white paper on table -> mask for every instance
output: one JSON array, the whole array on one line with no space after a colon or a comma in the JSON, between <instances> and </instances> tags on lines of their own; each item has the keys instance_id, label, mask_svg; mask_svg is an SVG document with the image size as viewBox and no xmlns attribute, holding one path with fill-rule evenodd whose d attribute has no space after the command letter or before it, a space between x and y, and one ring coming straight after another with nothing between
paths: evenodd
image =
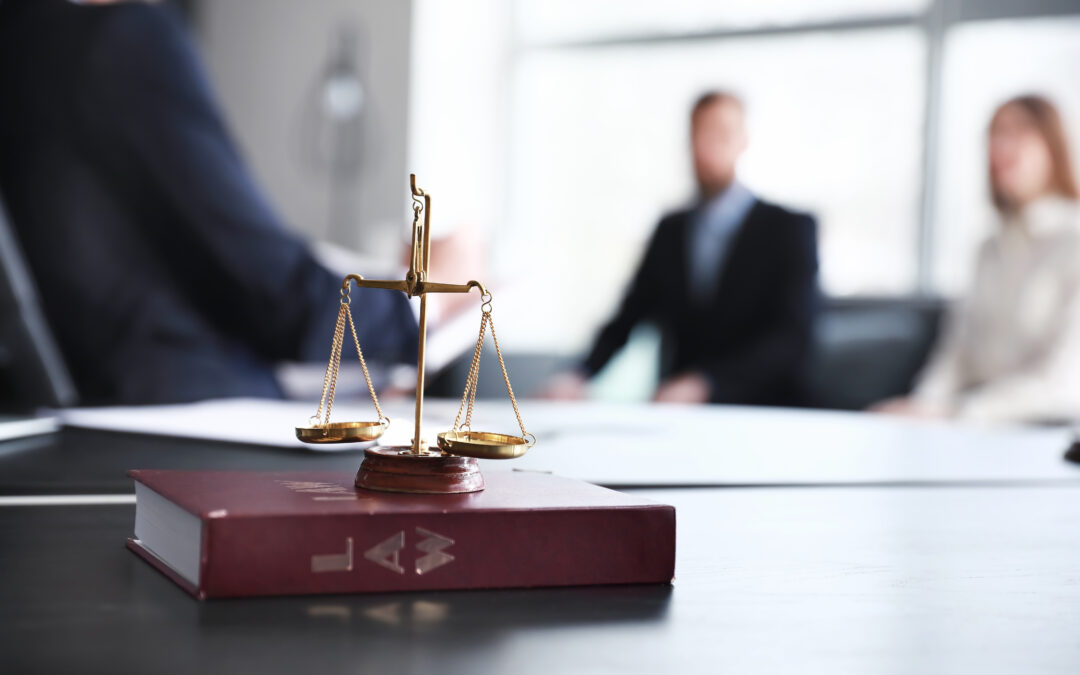
<instances>
[{"instance_id":1,"label":"white paper on table","mask_svg":"<svg viewBox=\"0 0 1080 675\"><path fill-rule=\"evenodd\" d=\"M545 470L595 483L624 486L705 485L790 485L1002 481L1080 481L1080 468L1062 459L1074 433L1066 428L991 427L902 419L861 413L725 406L691 406L642 404L563 403L523 400L520 409L528 429L539 441L525 456L511 461L481 460L483 470ZM180 405L121 408L69 409L58 412L62 425L302 449L313 451L356 451L358 444L306 445L295 439L294 426L303 425L314 411L311 403L234 399ZM472 429L519 434L509 401L478 401ZM413 434L413 400L384 401L383 407L393 422L379 443L386 445L407 445ZM425 400L423 438L433 444L438 433L451 427L460 402L443 399ZM333 421L373 420L371 402L358 401L334 405Z\"/></svg>"},{"instance_id":2,"label":"white paper on table","mask_svg":"<svg viewBox=\"0 0 1080 675\"><path fill-rule=\"evenodd\" d=\"M295 437L295 427L307 425L317 403L238 398L213 400L194 403L150 406L75 408L56 411L63 426L102 430L301 449L319 452L359 451L371 444L346 443L342 444L304 444ZM413 401L401 402L385 402L382 406L386 414L392 418L391 429L383 438L390 440L406 432L410 440L413 426ZM375 420L377 416L370 402L334 403L332 421L354 421Z\"/></svg>"},{"instance_id":3,"label":"white paper on table","mask_svg":"<svg viewBox=\"0 0 1080 675\"><path fill-rule=\"evenodd\" d=\"M0 441L4 441L50 433L58 430L59 426L56 417L48 416L27 417L0 416Z\"/></svg>"}]
</instances>

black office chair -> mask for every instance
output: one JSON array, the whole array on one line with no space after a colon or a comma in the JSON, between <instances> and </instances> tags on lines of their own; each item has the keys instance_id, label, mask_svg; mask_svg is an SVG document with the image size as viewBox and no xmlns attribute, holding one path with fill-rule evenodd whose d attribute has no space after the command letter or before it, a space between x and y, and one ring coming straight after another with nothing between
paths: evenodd
<instances>
[{"instance_id":1,"label":"black office chair","mask_svg":"<svg viewBox=\"0 0 1080 675\"><path fill-rule=\"evenodd\" d=\"M820 408L860 410L885 399L909 393L937 338L945 302L932 298L868 298L846 299L829 298L815 328L815 349L810 378L810 406Z\"/></svg>"}]
</instances>

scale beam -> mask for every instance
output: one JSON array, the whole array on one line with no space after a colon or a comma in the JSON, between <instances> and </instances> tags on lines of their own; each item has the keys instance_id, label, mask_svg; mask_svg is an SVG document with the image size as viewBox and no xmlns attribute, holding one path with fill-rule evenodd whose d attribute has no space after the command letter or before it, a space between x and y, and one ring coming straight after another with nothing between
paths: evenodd
<instances>
[{"instance_id":1,"label":"scale beam","mask_svg":"<svg viewBox=\"0 0 1080 675\"><path fill-rule=\"evenodd\" d=\"M411 295L408 282L397 280L373 280L365 279L361 276L356 274L347 275L343 283L343 289L347 289L351 281L354 282L357 287L392 290L398 290L404 292L408 295Z\"/></svg>"},{"instance_id":2,"label":"scale beam","mask_svg":"<svg viewBox=\"0 0 1080 675\"><path fill-rule=\"evenodd\" d=\"M343 289L347 289L350 283L355 283L357 287L391 290L397 290L403 292L410 297L417 297L429 293L466 293L477 287L482 295L488 295L487 289L482 282L471 280L464 284L454 284L437 282L417 281L411 283L407 280L381 280L367 279L357 274L350 274L345 277L343 284Z\"/></svg>"}]
</instances>

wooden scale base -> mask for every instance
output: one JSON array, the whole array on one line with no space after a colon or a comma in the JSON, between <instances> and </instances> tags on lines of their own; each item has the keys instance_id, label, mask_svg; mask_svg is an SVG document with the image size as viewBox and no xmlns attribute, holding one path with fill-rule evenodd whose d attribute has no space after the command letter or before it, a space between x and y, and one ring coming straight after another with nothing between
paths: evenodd
<instances>
[{"instance_id":1,"label":"wooden scale base","mask_svg":"<svg viewBox=\"0 0 1080 675\"><path fill-rule=\"evenodd\" d=\"M411 446L369 447L355 479L355 487L371 490L419 494L453 494L475 492L484 490L484 481L476 459L443 454L436 448L415 453Z\"/></svg>"}]
</instances>

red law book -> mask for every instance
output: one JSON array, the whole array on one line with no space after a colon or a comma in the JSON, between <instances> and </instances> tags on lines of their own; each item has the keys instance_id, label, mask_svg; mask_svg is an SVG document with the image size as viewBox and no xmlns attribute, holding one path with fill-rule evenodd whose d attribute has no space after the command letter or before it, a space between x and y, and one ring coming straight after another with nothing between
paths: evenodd
<instances>
[{"instance_id":1,"label":"red law book","mask_svg":"<svg viewBox=\"0 0 1080 675\"><path fill-rule=\"evenodd\" d=\"M276 472L131 470L136 486L135 539L128 539L128 547L196 598L363 592L647 583L670 583L674 574L675 508L571 479L541 473L492 471L485 474L485 491L458 495L409 495L354 489L354 475L334 472Z\"/></svg>"}]
</instances>

